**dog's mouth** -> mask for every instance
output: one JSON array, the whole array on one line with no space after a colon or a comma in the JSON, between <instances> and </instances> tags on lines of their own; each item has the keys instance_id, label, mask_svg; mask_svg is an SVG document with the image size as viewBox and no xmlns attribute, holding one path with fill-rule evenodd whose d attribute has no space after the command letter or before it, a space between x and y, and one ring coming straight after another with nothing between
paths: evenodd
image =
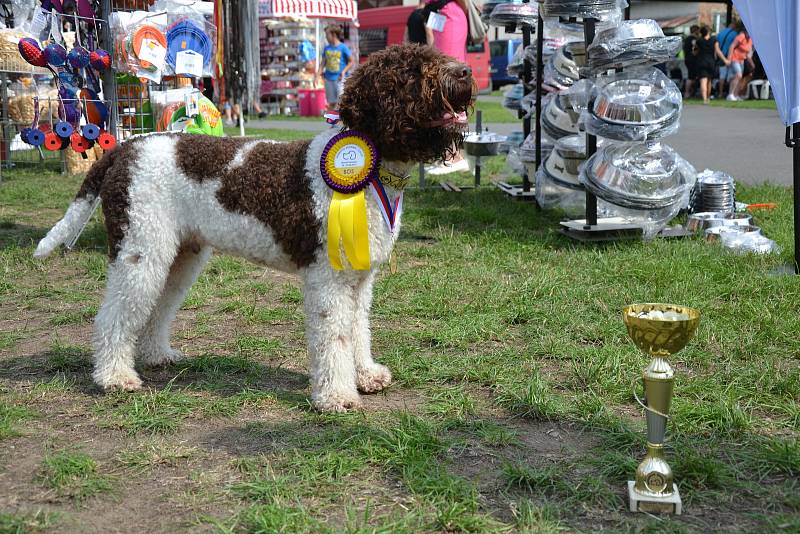
<instances>
[{"instance_id":1,"label":"dog's mouth","mask_svg":"<svg viewBox=\"0 0 800 534\"><path fill-rule=\"evenodd\" d=\"M443 127L464 128L468 125L468 120L466 111L462 111L457 113L446 112L438 119L431 121L426 125L429 127Z\"/></svg>"}]
</instances>

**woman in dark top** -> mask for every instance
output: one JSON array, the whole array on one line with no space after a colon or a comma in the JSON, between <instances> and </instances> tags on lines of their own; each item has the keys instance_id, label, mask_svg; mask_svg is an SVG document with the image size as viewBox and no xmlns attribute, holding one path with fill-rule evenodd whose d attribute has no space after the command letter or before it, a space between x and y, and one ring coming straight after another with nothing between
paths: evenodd
<instances>
[{"instance_id":1,"label":"woman in dark top","mask_svg":"<svg viewBox=\"0 0 800 534\"><path fill-rule=\"evenodd\" d=\"M700 30L700 38L696 40L694 53L696 60L696 66L700 84L701 93L704 103L708 104L711 91L711 81L714 77L715 65L715 47L716 39L711 38L711 33L708 27L704 26Z\"/></svg>"}]
</instances>

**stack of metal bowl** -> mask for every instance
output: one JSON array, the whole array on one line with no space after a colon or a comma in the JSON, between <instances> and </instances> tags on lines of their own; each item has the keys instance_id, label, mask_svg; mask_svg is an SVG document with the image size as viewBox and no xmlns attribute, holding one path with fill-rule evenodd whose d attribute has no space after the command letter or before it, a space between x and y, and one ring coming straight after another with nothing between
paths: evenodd
<instances>
[{"instance_id":1,"label":"stack of metal bowl","mask_svg":"<svg viewBox=\"0 0 800 534\"><path fill-rule=\"evenodd\" d=\"M580 178L585 187L599 198L598 210L608 217L621 217L633 224L641 224L651 236L662 228L683 208L688 204L689 193L695 181L696 174L694 168L671 148L661 143L646 143L631 145L608 144L597 151L583 167Z\"/></svg>"},{"instance_id":2,"label":"stack of metal bowl","mask_svg":"<svg viewBox=\"0 0 800 534\"><path fill-rule=\"evenodd\" d=\"M691 232L696 233L704 232L712 228L724 226L753 226L753 219L751 215L746 214L715 212L700 212L693 213L687 218L686 229Z\"/></svg>"},{"instance_id":3,"label":"stack of metal bowl","mask_svg":"<svg viewBox=\"0 0 800 534\"><path fill-rule=\"evenodd\" d=\"M525 96L524 87L522 83L517 83L505 92L504 99L502 105L507 109L514 111L520 110L520 104L523 97Z\"/></svg>"},{"instance_id":4,"label":"stack of metal bowl","mask_svg":"<svg viewBox=\"0 0 800 534\"><path fill-rule=\"evenodd\" d=\"M538 4L534 3L522 3L509 2L503 3L496 6L491 13L490 24L497 26L504 26L526 25L535 27L538 16Z\"/></svg>"},{"instance_id":5,"label":"stack of metal bowl","mask_svg":"<svg viewBox=\"0 0 800 534\"><path fill-rule=\"evenodd\" d=\"M731 213L735 211L735 182L732 176L719 171L712 171L707 169L698 175L696 185L692 192L691 207L691 212L714 212Z\"/></svg>"},{"instance_id":6,"label":"stack of metal bowl","mask_svg":"<svg viewBox=\"0 0 800 534\"><path fill-rule=\"evenodd\" d=\"M509 2L511 0L487 0L482 4L481 15L481 19L485 24L490 25L491 15L493 11L498 5Z\"/></svg>"},{"instance_id":7,"label":"stack of metal bowl","mask_svg":"<svg viewBox=\"0 0 800 534\"><path fill-rule=\"evenodd\" d=\"M657 22L651 19L625 20L617 27L599 32L588 49L590 54L589 68L594 72L602 72L610 69L628 67L638 65L653 65L671 60L677 53L681 46L682 39L678 36L666 37Z\"/></svg>"},{"instance_id":8,"label":"stack of metal bowl","mask_svg":"<svg viewBox=\"0 0 800 534\"><path fill-rule=\"evenodd\" d=\"M576 134L579 132L575 114L572 110L565 107L565 99L558 95L549 95L544 105L541 120L541 124L544 132L551 138L556 140L568 136Z\"/></svg>"},{"instance_id":9,"label":"stack of metal bowl","mask_svg":"<svg viewBox=\"0 0 800 534\"><path fill-rule=\"evenodd\" d=\"M539 0L542 5L541 12L543 16L554 17L579 17L586 18L591 17L597 19L604 20L615 15L619 16L620 8L618 0Z\"/></svg>"},{"instance_id":10,"label":"stack of metal bowl","mask_svg":"<svg viewBox=\"0 0 800 534\"><path fill-rule=\"evenodd\" d=\"M609 139L626 142L640 142L662 138L675 132L678 128L682 105L681 92L673 82L656 69L634 69L608 77L595 85L590 97L585 123L587 132Z\"/></svg>"},{"instance_id":11,"label":"stack of metal bowl","mask_svg":"<svg viewBox=\"0 0 800 534\"><path fill-rule=\"evenodd\" d=\"M579 215L584 209L585 203L585 190L579 179L580 173L580 167L586 160L585 137L574 135L557 140L554 148L536 174L536 197L538 205L544 209L553 208L561 208L569 214Z\"/></svg>"}]
</instances>

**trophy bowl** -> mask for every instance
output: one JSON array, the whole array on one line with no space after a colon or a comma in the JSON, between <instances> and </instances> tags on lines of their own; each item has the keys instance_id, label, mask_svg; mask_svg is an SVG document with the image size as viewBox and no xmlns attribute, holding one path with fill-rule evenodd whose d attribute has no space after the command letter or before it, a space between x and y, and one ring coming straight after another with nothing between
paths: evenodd
<instances>
[{"instance_id":1,"label":"trophy bowl","mask_svg":"<svg viewBox=\"0 0 800 534\"><path fill-rule=\"evenodd\" d=\"M623 319L630 337L641 350L653 356L666 356L679 352L693 337L700 320L700 312L692 308L677 305L657 303L631 304L623 309Z\"/></svg>"}]
</instances>

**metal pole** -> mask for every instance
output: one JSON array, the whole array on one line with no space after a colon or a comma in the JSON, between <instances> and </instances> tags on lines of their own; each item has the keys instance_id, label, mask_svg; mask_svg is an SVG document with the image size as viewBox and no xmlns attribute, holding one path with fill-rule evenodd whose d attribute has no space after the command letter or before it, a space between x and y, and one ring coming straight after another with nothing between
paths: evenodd
<instances>
[{"instance_id":1,"label":"metal pole","mask_svg":"<svg viewBox=\"0 0 800 534\"><path fill-rule=\"evenodd\" d=\"M475 186L476 190L480 185L481 173L481 157L476 155L475 162ZM476 133L480 136L482 129L482 114L481 110L476 110Z\"/></svg>"},{"instance_id":2,"label":"metal pole","mask_svg":"<svg viewBox=\"0 0 800 534\"><path fill-rule=\"evenodd\" d=\"M590 192L587 187L586 194L585 218L587 226L593 226L597 224L597 199L595 195ZM588 61L588 46L592 43L595 36L595 19L588 18L584 20L584 36L587 49L587 63ZM588 160L596 151L597 147L597 140L595 135L586 134L586 154Z\"/></svg>"},{"instance_id":3,"label":"metal pole","mask_svg":"<svg viewBox=\"0 0 800 534\"><path fill-rule=\"evenodd\" d=\"M726 27L730 25L732 21L733 17L733 11L732 0L728 0L727 2L726 11Z\"/></svg>"},{"instance_id":4,"label":"metal pole","mask_svg":"<svg viewBox=\"0 0 800 534\"><path fill-rule=\"evenodd\" d=\"M103 98L106 102L109 109L108 126L108 131L114 135L117 139L121 139L120 133L117 129L119 121L118 116L119 111L118 106L118 100L115 74L113 69L107 69L102 76L102 87ZM105 50L114 50L108 23L112 9L112 4L111 0L101 0L101 11L99 19L102 23L99 36L101 47Z\"/></svg>"},{"instance_id":5,"label":"metal pole","mask_svg":"<svg viewBox=\"0 0 800 534\"><path fill-rule=\"evenodd\" d=\"M542 56L543 54L543 42L544 26L543 17L539 16L537 22L536 77L535 125L535 164L537 172L542 162L541 139L542 88L542 81L544 64Z\"/></svg>"},{"instance_id":6,"label":"metal pole","mask_svg":"<svg viewBox=\"0 0 800 534\"><path fill-rule=\"evenodd\" d=\"M793 137L792 141L793 157L793 180L794 228L794 266L796 274L800 274L800 123L793 124Z\"/></svg>"},{"instance_id":7,"label":"metal pole","mask_svg":"<svg viewBox=\"0 0 800 534\"><path fill-rule=\"evenodd\" d=\"M523 62L523 87L527 89L531 78L531 65L527 57L524 57ZM523 51L531 44L530 35L530 28L527 24L523 26L523 44L522 42ZM531 131L531 120L530 117L523 119L523 138L526 140ZM523 172L523 192L529 192L531 187L530 179L527 172L527 167ZM523 0L527 4L530 0Z\"/></svg>"}]
</instances>

